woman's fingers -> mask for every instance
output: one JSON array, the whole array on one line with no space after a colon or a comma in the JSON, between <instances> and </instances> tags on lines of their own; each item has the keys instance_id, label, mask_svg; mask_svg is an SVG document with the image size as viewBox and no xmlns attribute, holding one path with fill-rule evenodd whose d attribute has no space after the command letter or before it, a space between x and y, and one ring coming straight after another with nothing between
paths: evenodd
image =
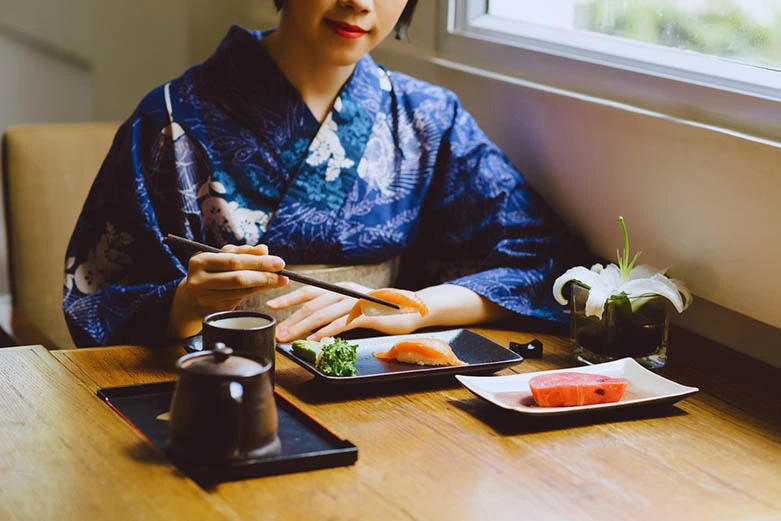
<instances>
[{"instance_id":1,"label":"woman's fingers","mask_svg":"<svg viewBox=\"0 0 781 521\"><path fill-rule=\"evenodd\" d=\"M283 259L279 257L271 255L258 255L250 253L200 253L191 257L188 267L210 272L249 270L275 272L285 267L285 263Z\"/></svg>"},{"instance_id":2,"label":"woman's fingers","mask_svg":"<svg viewBox=\"0 0 781 521\"><path fill-rule=\"evenodd\" d=\"M400 313L400 314L377 316L369 316L361 315L353 320L347 325L346 315L342 316L317 330L307 337L311 340L320 340L323 338L336 336L346 331L358 328L365 329L370 329L390 335L398 335L411 333L419 328L421 323L421 318L419 314L415 313Z\"/></svg>"},{"instance_id":3,"label":"woman's fingers","mask_svg":"<svg viewBox=\"0 0 781 521\"><path fill-rule=\"evenodd\" d=\"M289 279L276 273L285 266L284 260L279 257L268 255L268 249L266 245L248 246L238 246L226 245L220 253L203 252L191 257L188 264L188 273L183 283L184 293L194 310L201 314L211 312L235 308L244 298L261 289L283 287L289 283Z\"/></svg>"},{"instance_id":4,"label":"woman's fingers","mask_svg":"<svg viewBox=\"0 0 781 521\"><path fill-rule=\"evenodd\" d=\"M263 244L253 246L245 245L234 245L228 244L221 248L223 252L234 253L243 253L257 255L269 255L269 250L267 246Z\"/></svg>"},{"instance_id":5,"label":"woman's fingers","mask_svg":"<svg viewBox=\"0 0 781 521\"><path fill-rule=\"evenodd\" d=\"M279 341L286 342L302 338L310 332L318 329L346 315L354 304L354 299L331 293L325 293L317 298L306 303L289 317L277 326L277 337Z\"/></svg>"},{"instance_id":6,"label":"woman's fingers","mask_svg":"<svg viewBox=\"0 0 781 521\"><path fill-rule=\"evenodd\" d=\"M270 300L266 303L269 308L274 309L284 309L313 300L325 294L334 295L344 298L351 299L351 302L355 302L355 298L347 297L337 293L328 291L317 287L305 285L286 294ZM364 286L355 283L343 281L335 284L356 291L367 293L372 290Z\"/></svg>"},{"instance_id":7,"label":"woman's fingers","mask_svg":"<svg viewBox=\"0 0 781 521\"><path fill-rule=\"evenodd\" d=\"M306 338L309 340L319 341L326 337L335 337L347 330L357 327L352 321L349 327L346 323L346 315L340 317L321 328L317 330Z\"/></svg>"},{"instance_id":8,"label":"woman's fingers","mask_svg":"<svg viewBox=\"0 0 781 521\"><path fill-rule=\"evenodd\" d=\"M284 267L284 260L279 257L262 254L268 250L264 244L259 246L224 246L225 253L203 253L195 255L190 259L188 267L188 285L195 293L210 290L254 289L268 287L280 287L285 285L290 281L285 277L275 273Z\"/></svg>"},{"instance_id":9,"label":"woman's fingers","mask_svg":"<svg viewBox=\"0 0 781 521\"><path fill-rule=\"evenodd\" d=\"M304 286L302 287L275 298L267 301L266 304L270 309L283 309L310 301L326 293L326 290L310 286ZM332 293L333 296L338 294Z\"/></svg>"},{"instance_id":10,"label":"woman's fingers","mask_svg":"<svg viewBox=\"0 0 781 521\"><path fill-rule=\"evenodd\" d=\"M347 317L355 304L355 300L347 297L332 300L325 295L306 304L277 327L277 339L281 342L289 342L307 335L308 339L319 340L325 337L337 336L345 331L359 328L370 329L387 334L394 335L410 333L422 327L422 316L417 313L402 313L379 316L372 316L360 315L347 324Z\"/></svg>"},{"instance_id":11,"label":"woman's fingers","mask_svg":"<svg viewBox=\"0 0 781 521\"><path fill-rule=\"evenodd\" d=\"M218 290L234 290L238 289L253 290L265 288L283 287L287 285L288 279L271 272L248 270L240 270L236 271L228 271L212 272L198 271L194 272L189 275L189 285L197 291Z\"/></svg>"},{"instance_id":12,"label":"woman's fingers","mask_svg":"<svg viewBox=\"0 0 781 521\"><path fill-rule=\"evenodd\" d=\"M355 304L357 300L352 297L310 286L304 286L287 294L270 300L265 304L272 309L284 309L297 305L302 306L289 317L277 326L277 339L281 342L286 342L303 337L311 332L327 326L340 320L342 325L340 331L343 330L346 317ZM367 292L371 290L364 286L350 282L341 282L337 285L356 291Z\"/></svg>"}]
</instances>

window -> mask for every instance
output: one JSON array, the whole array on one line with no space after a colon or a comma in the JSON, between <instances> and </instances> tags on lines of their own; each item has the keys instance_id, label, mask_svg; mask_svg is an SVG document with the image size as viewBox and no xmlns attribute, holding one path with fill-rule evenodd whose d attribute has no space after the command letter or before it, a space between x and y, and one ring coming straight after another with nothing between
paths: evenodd
<instances>
[{"instance_id":1,"label":"window","mask_svg":"<svg viewBox=\"0 0 781 521\"><path fill-rule=\"evenodd\" d=\"M446 55L508 73L518 78L661 112L677 117L696 117L701 121L777 140L781 127L779 101L781 97L781 0L449 0L447 9L447 30L441 34L440 46Z\"/></svg>"},{"instance_id":2,"label":"window","mask_svg":"<svg viewBox=\"0 0 781 521\"><path fill-rule=\"evenodd\" d=\"M489 0L487 12L491 16L573 31L584 31L672 48L725 58L746 64L778 70L781 65L781 0L629 0L625 1L605 0L551 0L533 3L514 0Z\"/></svg>"}]
</instances>

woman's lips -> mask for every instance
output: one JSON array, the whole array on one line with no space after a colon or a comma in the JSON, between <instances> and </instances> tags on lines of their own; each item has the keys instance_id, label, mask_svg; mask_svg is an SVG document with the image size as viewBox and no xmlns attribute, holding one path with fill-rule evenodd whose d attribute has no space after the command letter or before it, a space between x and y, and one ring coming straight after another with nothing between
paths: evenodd
<instances>
[{"instance_id":1,"label":"woman's lips","mask_svg":"<svg viewBox=\"0 0 781 521\"><path fill-rule=\"evenodd\" d=\"M359 38L368 32L361 27L349 24L349 23L331 20L326 20L326 22L336 33L345 38L350 39L355 39Z\"/></svg>"}]
</instances>

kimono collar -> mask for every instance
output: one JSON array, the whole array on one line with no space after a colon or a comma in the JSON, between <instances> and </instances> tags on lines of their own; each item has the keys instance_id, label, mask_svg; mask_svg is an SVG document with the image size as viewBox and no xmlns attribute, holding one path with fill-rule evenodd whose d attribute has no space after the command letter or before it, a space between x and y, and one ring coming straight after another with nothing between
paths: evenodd
<instances>
[{"instance_id":1,"label":"kimono collar","mask_svg":"<svg viewBox=\"0 0 781 521\"><path fill-rule=\"evenodd\" d=\"M274 125L308 127L315 133L320 124L313 115L294 86L290 83L259 41L273 30L261 31L251 31L234 24L213 55L195 73L199 78L215 95L215 100L234 116L244 119L249 118L252 127L270 128ZM338 96L347 97L361 105L372 123L389 88L387 74L368 55L364 55L358 62L353 73Z\"/></svg>"}]
</instances>

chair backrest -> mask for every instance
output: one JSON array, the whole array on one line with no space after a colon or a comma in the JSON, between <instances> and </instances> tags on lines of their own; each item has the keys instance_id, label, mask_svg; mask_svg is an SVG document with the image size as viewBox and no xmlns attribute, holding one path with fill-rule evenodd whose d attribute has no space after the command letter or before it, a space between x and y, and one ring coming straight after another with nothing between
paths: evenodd
<instances>
[{"instance_id":1,"label":"chair backrest","mask_svg":"<svg viewBox=\"0 0 781 521\"><path fill-rule=\"evenodd\" d=\"M43 333L54 342L49 348L69 348L74 346L66 325L62 309L62 295L65 254L67 244L90 187L108 151L120 123L74 123L21 125L8 128L3 135L3 181L10 283L13 304Z\"/></svg>"}]
</instances>

